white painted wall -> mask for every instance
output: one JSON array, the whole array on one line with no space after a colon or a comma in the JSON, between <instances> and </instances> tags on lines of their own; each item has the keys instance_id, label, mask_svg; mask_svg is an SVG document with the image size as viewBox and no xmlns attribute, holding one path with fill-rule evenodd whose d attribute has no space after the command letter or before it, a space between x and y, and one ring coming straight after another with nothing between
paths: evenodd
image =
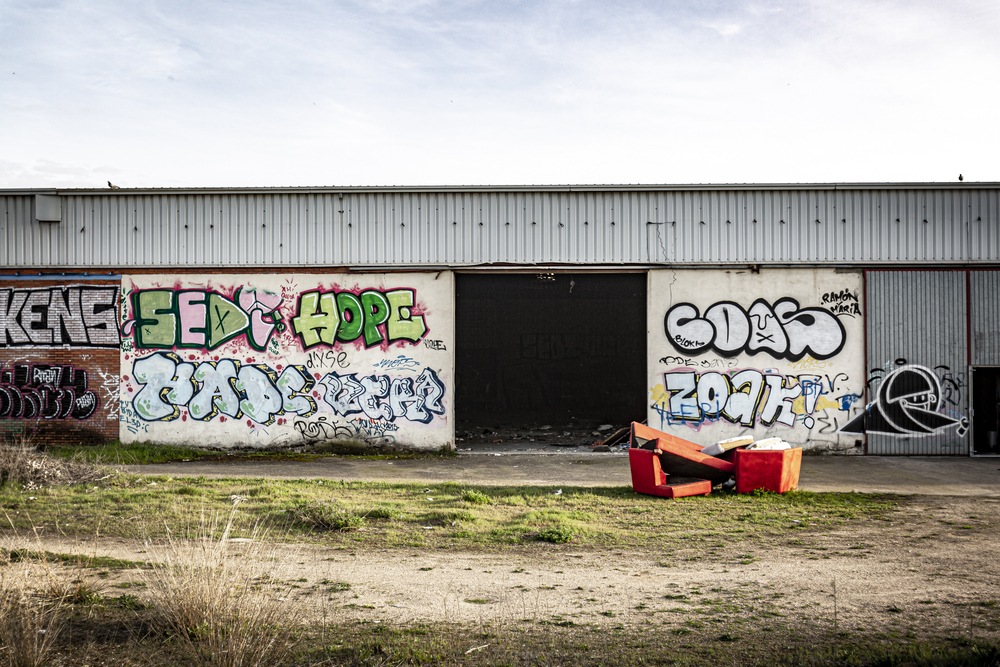
<instances>
[{"instance_id":1,"label":"white painted wall","mask_svg":"<svg viewBox=\"0 0 1000 667\"><path fill-rule=\"evenodd\" d=\"M325 441L434 450L454 443L454 277L450 271L427 273L341 274L135 275L122 277L121 419L119 432L122 442L153 442L218 447L276 447Z\"/></svg>"},{"instance_id":2,"label":"white painted wall","mask_svg":"<svg viewBox=\"0 0 1000 667\"><path fill-rule=\"evenodd\" d=\"M761 269L758 273L745 269L650 270L648 281L648 425L703 445L747 433L759 438L777 436L810 450L853 449L860 436L837 435L837 430L864 407L864 299L861 273L826 269Z\"/></svg>"}]
</instances>

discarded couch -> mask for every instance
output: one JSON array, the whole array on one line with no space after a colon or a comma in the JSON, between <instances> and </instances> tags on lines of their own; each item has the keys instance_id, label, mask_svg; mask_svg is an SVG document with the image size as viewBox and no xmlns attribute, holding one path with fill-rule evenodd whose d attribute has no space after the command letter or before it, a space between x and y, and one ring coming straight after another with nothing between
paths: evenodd
<instances>
[{"instance_id":1,"label":"discarded couch","mask_svg":"<svg viewBox=\"0 0 1000 667\"><path fill-rule=\"evenodd\" d=\"M781 493L797 488L801 463L802 448L792 448L783 443L784 448L770 450L780 439L769 439L755 444L751 438L734 439L706 447L638 423L632 422L629 455L633 489L639 493L671 498L709 494L713 486L734 479L737 492L746 494L760 488ZM702 450L719 453L714 456Z\"/></svg>"}]
</instances>

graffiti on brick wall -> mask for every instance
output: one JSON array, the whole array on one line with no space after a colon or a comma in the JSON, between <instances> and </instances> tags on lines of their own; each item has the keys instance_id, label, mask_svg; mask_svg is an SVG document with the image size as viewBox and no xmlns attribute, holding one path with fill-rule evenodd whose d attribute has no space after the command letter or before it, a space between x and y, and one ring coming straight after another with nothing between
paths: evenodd
<instances>
[{"instance_id":1,"label":"graffiti on brick wall","mask_svg":"<svg viewBox=\"0 0 1000 667\"><path fill-rule=\"evenodd\" d=\"M305 366L289 365L279 372L264 364L244 364L232 359L194 363L184 362L177 354L161 352L133 361L132 380L141 387L131 402L136 414L145 421L171 421L176 419L206 421L217 418L221 421L247 419L248 426L272 424L280 416L288 414L308 416L316 412L316 402L310 393L315 383Z\"/></svg>"},{"instance_id":2,"label":"graffiti on brick wall","mask_svg":"<svg viewBox=\"0 0 1000 667\"><path fill-rule=\"evenodd\" d=\"M428 331L423 315L415 314L416 294L414 289L402 288L387 290L366 289L357 293L349 291L310 291L300 294L295 315L291 319L292 329L306 350L320 345L333 346L338 343L363 342L365 348L405 341L417 343Z\"/></svg>"},{"instance_id":3,"label":"graffiti on brick wall","mask_svg":"<svg viewBox=\"0 0 1000 667\"><path fill-rule=\"evenodd\" d=\"M417 378L391 378L387 375L372 375L359 378L355 373L343 375L334 372L328 373L319 381L325 388L324 400L338 416L362 414L370 420L382 420L390 422L400 419L426 424L431 422L435 415L445 415L445 408L442 401L445 394L445 386L433 369L425 368Z\"/></svg>"},{"instance_id":4,"label":"graffiti on brick wall","mask_svg":"<svg viewBox=\"0 0 1000 667\"><path fill-rule=\"evenodd\" d=\"M58 346L104 348L116 348L120 343L116 311L118 287L76 285L39 288L0 289L0 348L30 346L54 347Z\"/></svg>"},{"instance_id":5,"label":"graffiti on brick wall","mask_svg":"<svg viewBox=\"0 0 1000 667\"><path fill-rule=\"evenodd\" d=\"M159 289L137 290L128 295L133 319L123 323L122 334L133 337L135 349L167 349L190 348L212 350L241 335L254 350L265 351L273 333L285 329L278 310L282 300L281 296L257 289L240 287L229 297L214 290L192 289Z\"/></svg>"},{"instance_id":6,"label":"graffiti on brick wall","mask_svg":"<svg viewBox=\"0 0 1000 667\"><path fill-rule=\"evenodd\" d=\"M748 310L732 301L720 301L708 308L702 317L697 307L689 303L677 303L667 311L664 320L666 336L676 350L684 354L698 354L711 350L724 357L731 357L741 354L766 354L778 359L796 361L808 355L819 361L836 355L843 349L846 339L845 328L835 315L827 309L816 307L802 308L794 298L781 298L772 305L764 299L757 299Z\"/></svg>"},{"instance_id":7,"label":"graffiti on brick wall","mask_svg":"<svg viewBox=\"0 0 1000 667\"><path fill-rule=\"evenodd\" d=\"M118 420L120 397L120 377L118 372L106 372L99 368L94 370L101 380L100 388L104 395L104 404L103 409L105 417L110 421L114 421Z\"/></svg>"},{"instance_id":8,"label":"graffiti on brick wall","mask_svg":"<svg viewBox=\"0 0 1000 667\"><path fill-rule=\"evenodd\" d=\"M0 367L0 419L11 419L84 420L92 416L99 405L99 399L96 393L88 387L88 376L86 370L77 368L71 365L16 364L8 368Z\"/></svg>"},{"instance_id":9,"label":"graffiti on brick wall","mask_svg":"<svg viewBox=\"0 0 1000 667\"><path fill-rule=\"evenodd\" d=\"M961 392L965 385L965 373L953 374L947 366L939 366L934 370L918 365L905 365L904 359L903 364L887 373L881 369L873 369L870 375L869 385L878 384L876 399L867 406L864 411L841 428L840 433L851 434L874 433L897 436L920 437L938 434L952 427L956 427L956 435L962 438L969 429L969 420L957 410L961 401ZM941 372L941 377L935 372Z\"/></svg>"},{"instance_id":10,"label":"graffiti on brick wall","mask_svg":"<svg viewBox=\"0 0 1000 667\"><path fill-rule=\"evenodd\" d=\"M819 426L821 433L834 433L839 425L829 418L828 411L847 411L861 398L844 387L849 378L844 372L835 375L803 374L795 376L751 369L701 373L688 369L677 369L663 374L664 384L651 388L652 406L661 419L661 425L684 424L697 428L707 422L723 421L749 428L782 425L790 428L800 424L809 429Z\"/></svg>"}]
</instances>

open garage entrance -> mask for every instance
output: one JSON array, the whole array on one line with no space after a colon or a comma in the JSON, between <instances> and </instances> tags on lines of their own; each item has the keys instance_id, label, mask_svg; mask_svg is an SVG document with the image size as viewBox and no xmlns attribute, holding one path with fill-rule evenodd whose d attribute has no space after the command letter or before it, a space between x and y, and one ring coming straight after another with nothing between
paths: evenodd
<instances>
[{"instance_id":1,"label":"open garage entrance","mask_svg":"<svg viewBox=\"0 0 1000 667\"><path fill-rule=\"evenodd\" d=\"M456 436L466 442L498 442L513 444L546 440L562 444L588 444L599 438L592 433L601 425L624 426L634 420L643 421L646 411L646 273L480 273L456 275Z\"/></svg>"}]
</instances>

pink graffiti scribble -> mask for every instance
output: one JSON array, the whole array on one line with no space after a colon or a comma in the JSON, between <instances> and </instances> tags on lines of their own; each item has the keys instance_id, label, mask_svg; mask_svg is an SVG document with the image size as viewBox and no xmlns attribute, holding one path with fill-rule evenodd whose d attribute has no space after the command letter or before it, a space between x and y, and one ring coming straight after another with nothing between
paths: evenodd
<instances>
[{"instance_id":1,"label":"pink graffiti scribble","mask_svg":"<svg viewBox=\"0 0 1000 667\"><path fill-rule=\"evenodd\" d=\"M246 290L239 290L238 295L238 302L240 306L250 317L251 322L250 331L251 340L259 347L264 347L277 323L275 313L283 300L280 295L261 292L255 288Z\"/></svg>"}]
</instances>

